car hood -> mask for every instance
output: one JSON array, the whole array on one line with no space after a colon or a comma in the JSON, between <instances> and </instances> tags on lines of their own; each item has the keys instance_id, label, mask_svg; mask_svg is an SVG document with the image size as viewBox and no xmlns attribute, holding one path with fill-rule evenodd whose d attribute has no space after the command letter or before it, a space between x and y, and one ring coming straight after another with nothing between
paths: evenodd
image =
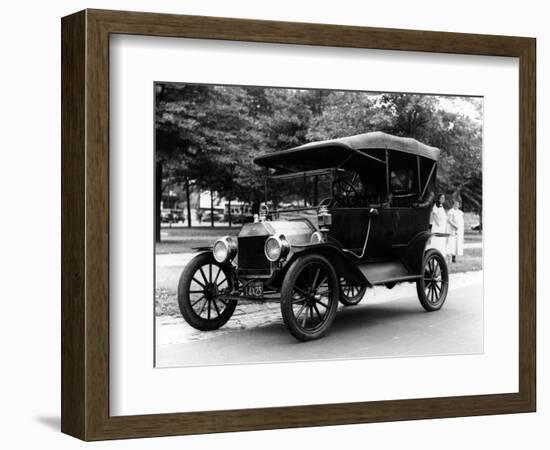
<instances>
[{"instance_id":1,"label":"car hood","mask_svg":"<svg viewBox=\"0 0 550 450\"><path fill-rule=\"evenodd\" d=\"M238 235L239 238L276 235L277 236L283 235L290 244L306 244L310 242L311 235L315 230L312 225L305 220L294 220L290 221L268 221L245 224L241 229Z\"/></svg>"}]
</instances>

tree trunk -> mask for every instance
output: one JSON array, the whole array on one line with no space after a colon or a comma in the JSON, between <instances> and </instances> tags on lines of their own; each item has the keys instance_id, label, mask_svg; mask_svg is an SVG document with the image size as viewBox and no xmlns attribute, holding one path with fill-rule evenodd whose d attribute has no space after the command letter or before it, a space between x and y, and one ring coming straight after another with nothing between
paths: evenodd
<instances>
[{"instance_id":1,"label":"tree trunk","mask_svg":"<svg viewBox=\"0 0 550 450\"><path fill-rule=\"evenodd\" d=\"M188 229L189 227L190 229L192 225L191 218L191 213L190 196L189 179L190 178L186 177L185 186L186 191L187 207Z\"/></svg>"},{"instance_id":2,"label":"tree trunk","mask_svg":"<svg viewBox=\"0 0 550 450\"><path fill-rule=\"evenodd\" d=\"M482 233L483 231L483 221L482 206L480 206L479 211L479 233Z\"/></svg>"},{"instance_id":3,"label":"tree trunk","mask_svg":"<svg viewBox=\"0 0 550 450\"><path fill-rule=\"evenodd\" d=\"M163 167L161 161L156 161L155 186L155 240L157 243L161 242L161 215L162 193L162 185Z\"/></svg>"},{"instance_id":4,"label":"tree trunk","mask_svg":"<svg viewBox=\"0 0 550 450\"><path fill-rule=\"evenodd\" d=\"M232 219L231 202L231 198L229 198L228 203L228 226L231 227L232 225Z\"/></svg>"},{"instance_id":5,"label":"tree trunk","mask_svg":"<svg viewBox=\"0 0 550 450\"><path fill-rule=\"evenodd\" d=\"M213 192L211 189L210 194L211 199L210 197L211 202L210 206L211 218L211 226L213 229L214 225L214 203L213 196Z\"/></svg>"}]
</instances>

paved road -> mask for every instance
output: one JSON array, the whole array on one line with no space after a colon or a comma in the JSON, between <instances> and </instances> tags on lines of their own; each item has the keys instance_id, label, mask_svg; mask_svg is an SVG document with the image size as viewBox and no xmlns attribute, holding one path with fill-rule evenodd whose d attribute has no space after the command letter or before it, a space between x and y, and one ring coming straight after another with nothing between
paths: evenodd
<instances>
[{"instance_id":1,"label":"paved road","mask_svg":"<svg viewBox=\"0 0 550 450\"><path fill-rule=\"evenodd\" d=\"M442 310L432 313L425 313L417 299L414 284L403 284L391 290L380 288L368 292L363 302L354 307L340 308L330 334L321 340L305 343L298 342L289 334L281 320L278 304L260 305L253 309L240 310L222 329L212 332L197 332L179 318L157 317L157 347L156 362L158 367L268 362L346 358L384 357L450 354L483 353L483 304L481 272L471 272L466 274L457 274L451 277L451 290Z\"/></svg>"}]
</instances>

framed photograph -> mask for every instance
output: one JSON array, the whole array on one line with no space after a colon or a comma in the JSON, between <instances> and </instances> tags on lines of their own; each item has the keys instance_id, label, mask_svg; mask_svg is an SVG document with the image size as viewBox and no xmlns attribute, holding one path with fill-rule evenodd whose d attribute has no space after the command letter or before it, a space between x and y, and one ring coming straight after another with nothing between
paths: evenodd
<instances>
[{"instance_id":1,"label":"framed photograph","mask_svg":"<svg viewBox=\"0 0 550 450\"><path fill-rule=\"evenodd\" d=\"M87 440L176 435L526 412L536 409L535 46L534 38L480 35L98 10L87 10L62 18L62 432Z\"/></svg>"}]
</instances>

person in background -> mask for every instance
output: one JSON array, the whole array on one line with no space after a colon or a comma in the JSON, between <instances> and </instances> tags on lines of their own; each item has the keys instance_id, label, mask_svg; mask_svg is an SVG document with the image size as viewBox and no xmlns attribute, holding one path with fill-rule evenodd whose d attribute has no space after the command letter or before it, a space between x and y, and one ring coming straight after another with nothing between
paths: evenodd
<instances>
[{"instance_id":1,"label":"person in background","mask_svg":"<svg viewBox=\"0 0 550 450\"><path fill-rule=\"evenodd\" d=\"M452 259L453 264L456 262L456 256L463 256L464 240L464 215L460 208L460 202L454 200L452 209L447 213L447 218L450 236L448 240L448 252Z\"/></svg>"},{"instance_id":2,"label":"person in background","mask_svg":"<svg viewBox=\"0 0 550 450\"><path fill-rule=\"evenodd\" d=\"M432 209L430 218L431 232L434 233L447 233L447 215L444 206L445 196L440 193ZM447 238L438 236L432 236L429 243L428 248L436 248L445 258L447 251L446 244Z\"/></svg>"}]
</instances>

